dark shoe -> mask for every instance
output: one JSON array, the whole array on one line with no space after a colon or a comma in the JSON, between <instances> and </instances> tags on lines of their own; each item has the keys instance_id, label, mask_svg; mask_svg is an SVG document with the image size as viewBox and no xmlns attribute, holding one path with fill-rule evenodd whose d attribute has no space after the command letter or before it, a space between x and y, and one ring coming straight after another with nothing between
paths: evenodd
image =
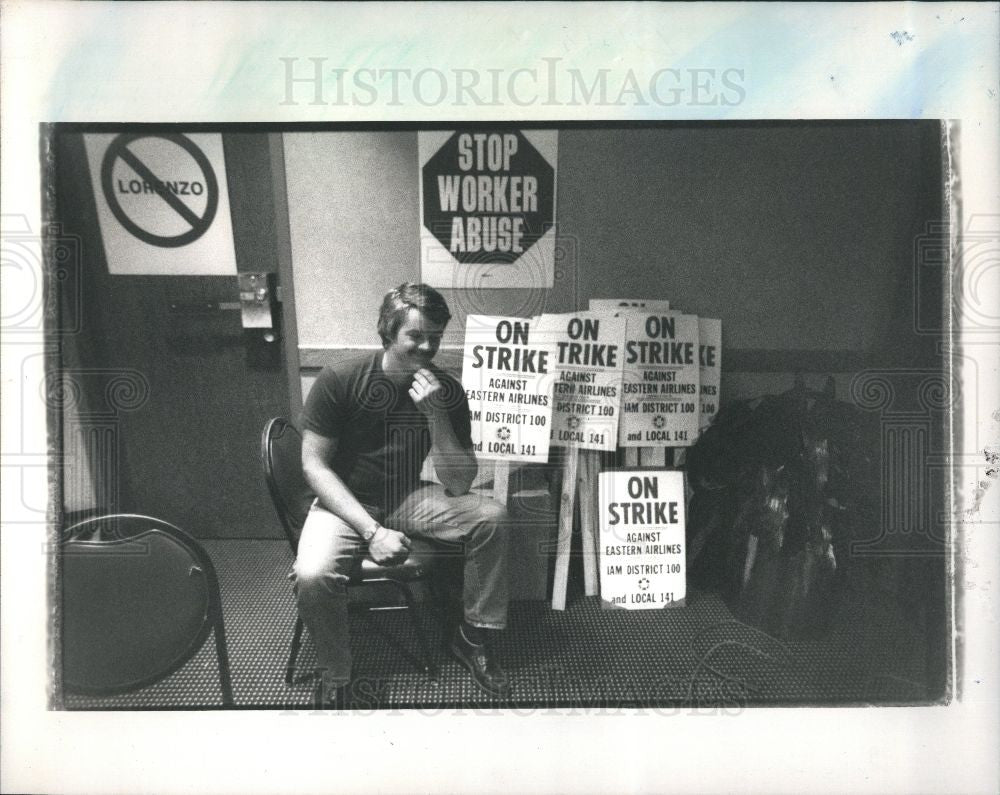
<instances>
[{"instance_id":1,"label":"dark shoe","mask_svg":"<svg viewBox=\"0 0 1000 795\"><path fill-rule=\"evenodd\" d=\"M314 696L316 709L323 710L375 710L383 708L387 705L387 689L385 680L360 677L346 684L334 687L324 687L322 683L318 683Z\"/></svg>"},{"instance_id":2,"label":"dark shoe","mask_svg":"<svg viewBox=\"0 0 1000 795\"><path fill-rule=\"evenodd\" d=\"M313 696L314 708L318 710L346 710L351 708L353 689L351 683L332 687L325 685L321 679L317 678Z\"/></svg>"},{"instance_id":3,"label":"dark shoe","mask_svg":"<svg viewBox=\"0 0 1000 795\"><path fill-rule=\"evenodd\" d=\"M483 691L492 696L499 697L506 697L509 693L509 681L507 676L496 661L486 644L478 645L469 642L460 628L456 632L453 638L449 649L451 654L470 671L476 683Z\"/></svg>"}]
</instances>

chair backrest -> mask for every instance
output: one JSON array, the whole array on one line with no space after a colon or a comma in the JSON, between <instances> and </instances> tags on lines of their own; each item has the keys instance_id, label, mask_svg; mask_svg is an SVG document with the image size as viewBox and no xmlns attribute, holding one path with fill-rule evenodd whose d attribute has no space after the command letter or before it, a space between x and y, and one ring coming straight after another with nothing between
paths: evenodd
<instances>
[{"instance_id":1,"label":"chair backrest","mask_svg":"<svg viewBox=\"0 0 1000 795\"><path fill-rule=\"evenodd\" d=\"M261 442L261 458L266 482L278 516L293 552L296 553L301 530L315 495L304 478L301 461L302 438L297 429L281 416L270 420L264 429Z\"/></svg>"},{"instance_id":2,"label":"chair backrest","mask_svg":"<svg viewBox=\"0 0 1000 795\"><path fill-rule=\"evenodd\" d=\"M224 696L229 687L228 658L224 659L224 642L218 584L215 568L201 545L174 525L151 517L119 514L92 518L65 530L61 546L62 648L63 684L68 691L89 694L110 694L126 692L157 682L180 668L199 651L212 630L216 629Z\"/></svg>"}]
</instances>

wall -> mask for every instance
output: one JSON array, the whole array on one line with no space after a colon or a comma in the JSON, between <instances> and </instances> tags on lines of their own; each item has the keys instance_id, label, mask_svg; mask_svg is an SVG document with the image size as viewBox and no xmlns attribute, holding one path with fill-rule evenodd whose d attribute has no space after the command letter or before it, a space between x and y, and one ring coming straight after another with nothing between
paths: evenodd
<instances>
[{"instance_id":1,"label":"wall","mask_svg":"<svg viewBox=\"0 0 1000 795\"><path fill-rule=\"evenodd\" d=\"M287 133L283 136L299 340L306 368L324 361L314 353L325 349L381 347L374 325L378 307L386 290L405 280L419 281L417 136L415 132ZM530 290L488 290L475 297L464 291L442 290L455 316L442 343L444 347L462 345L465 314L478 312L517 313L538 298ZM548 296L545 308L551 309L560 296ZM561 305L567 311L573 307L563 298Z\"/></svg>"},{"instance_id":2,"label":"wall","mask_svg":"<svg viewBox=\"0 0 1000 795\"><path fill-rule=\"evenodd\" d=\"M881 122L690 124L651 127L571 128L560 131L557 216L562 258L554 289L538 295L525 290L445 293L455 314L443 346L461 346L465 313L530 314L586 307L589 297L644 296L667 298L684 311L722 318L724 331L723 399L753 395L790 385L792 372L837 373L838 392L845 396L854 371L877 364L913 365L927 356L928 345L912 333L913 243L928 222L941 218L940 144L937 122ZM318 368L347 348L378 346L374 317L383 292L403 279L419 279L416 132L285 133L284 137L292 250L304 393Z\"/></svg>"},{"instance_id":3,"label":"wall","mask_svg":"<svg viewBox=\"0 0 1000 795\"><path fill-rule=\"evenodd\" d=\"M926 160L939 158L936 125L838 124L722 126L610 131L569 130L560 135L559 212L560 232L579 238L578 291L580 297L654 293L695 314L722 318L730 348L776 350L868 350L893 330L894 312L910 306L904 286L910 277L913 240L938 204L939 182Z\"/></svg>"}]
</instances>

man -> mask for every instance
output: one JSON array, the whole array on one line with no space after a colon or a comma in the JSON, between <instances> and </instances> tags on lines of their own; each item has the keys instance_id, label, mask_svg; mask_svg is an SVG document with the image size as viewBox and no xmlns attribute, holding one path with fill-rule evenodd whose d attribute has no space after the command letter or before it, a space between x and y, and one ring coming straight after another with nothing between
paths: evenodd
<instances>
[{"instance_id":1,"label":"man","mask_svg":"<svg viewBox=\"0 0 1000 795\"><path fill-rule=\"evenodd\" d=\"M405 562L414 535L464 543L464 619L451 642L450 652L469 669L478 685L493 696L508 693L508 679L491 653L491 634L506 627L509 592L507 550L509 518L504 505L468 491L478 469L472 446L469 407L460 383L431 363L451 314L442 296L427 285L405 283L385 295L377 324L384 349L373 355L324 368L309 393L302 416L304 473L317 498L303 527L294 572L299 613L314 639L326 700L344 705L349 695L352 663L347 622L346 584L351 572L366 552L380 565ZM429 451L440 485L420 481L419 473Z\"/></svg>"}]
</instances>

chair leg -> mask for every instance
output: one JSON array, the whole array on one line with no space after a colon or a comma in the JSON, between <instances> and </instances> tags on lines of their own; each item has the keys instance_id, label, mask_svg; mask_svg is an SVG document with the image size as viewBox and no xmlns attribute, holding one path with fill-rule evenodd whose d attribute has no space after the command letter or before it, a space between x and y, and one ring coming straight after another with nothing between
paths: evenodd
<instances>
[{"instance_id":1,"label":"chair leg","mask_svg":"<svg viewBox=\"0 0 1000 795\"><path fill-rule=\"evenodd\" d=\"M220 676L223 706L234 706L234 698L231 677L231 673L225 634L224 623L221 606L217 604L215 610L214 632Z\"/></svg>"},{"instance_id":2,"label":"chair leg","mask_svg":"<svg viewBox=\"0 0 1000 795\"><path fill-rule=\"evenodd\" d=\"M286 669L285 682L290 685L294 683L294 678L295 666L298 654L300 650L304 625L302 619L298 616L295 623L291 647Z\"/></svg>"},{"instance_id":3,"label":"chair leg","mask_svg":"<svg viewBox=\"0 0 1000 795\"><path fill-rule=\"evenodd\" d=\"M441 576L439 572L435 572L428 582L431 596L434 606L434 613L441 630L442 639L441 644L442 651L447 649L453 627L454 618L449 590L446 583L441 583Z\"/></svg>"},{"instance_id":4,"label":"chair leg","mask_svg":"<svg viewBox=\"0 0 1000 795\"><path fill-rule=\"evenodd\" d=\"M429 581L432 596L436 604L440 628L442 633L441 648L446 651L450 644L452 637L463 619L462 590L462 583L463 573L460 565L456 568L451 560L446 560L443 565L439 566L432 575Z\"/></svg>"},{"instance_id":5,"label":"chair leg","mask_svg":"<svg viewBox=\"0 0 1000 795\"><path fill-rule=\"evenodd\" d=\"M426 674L433 679L437 679L438 671L437 667L432 661L429 643L421 619L421 615L411 590L407 584L402 582L393 580L392 582L405 600L410 618L415 630L422 658L424 662L423 668Z\"/></svg>"}]
</instances>

